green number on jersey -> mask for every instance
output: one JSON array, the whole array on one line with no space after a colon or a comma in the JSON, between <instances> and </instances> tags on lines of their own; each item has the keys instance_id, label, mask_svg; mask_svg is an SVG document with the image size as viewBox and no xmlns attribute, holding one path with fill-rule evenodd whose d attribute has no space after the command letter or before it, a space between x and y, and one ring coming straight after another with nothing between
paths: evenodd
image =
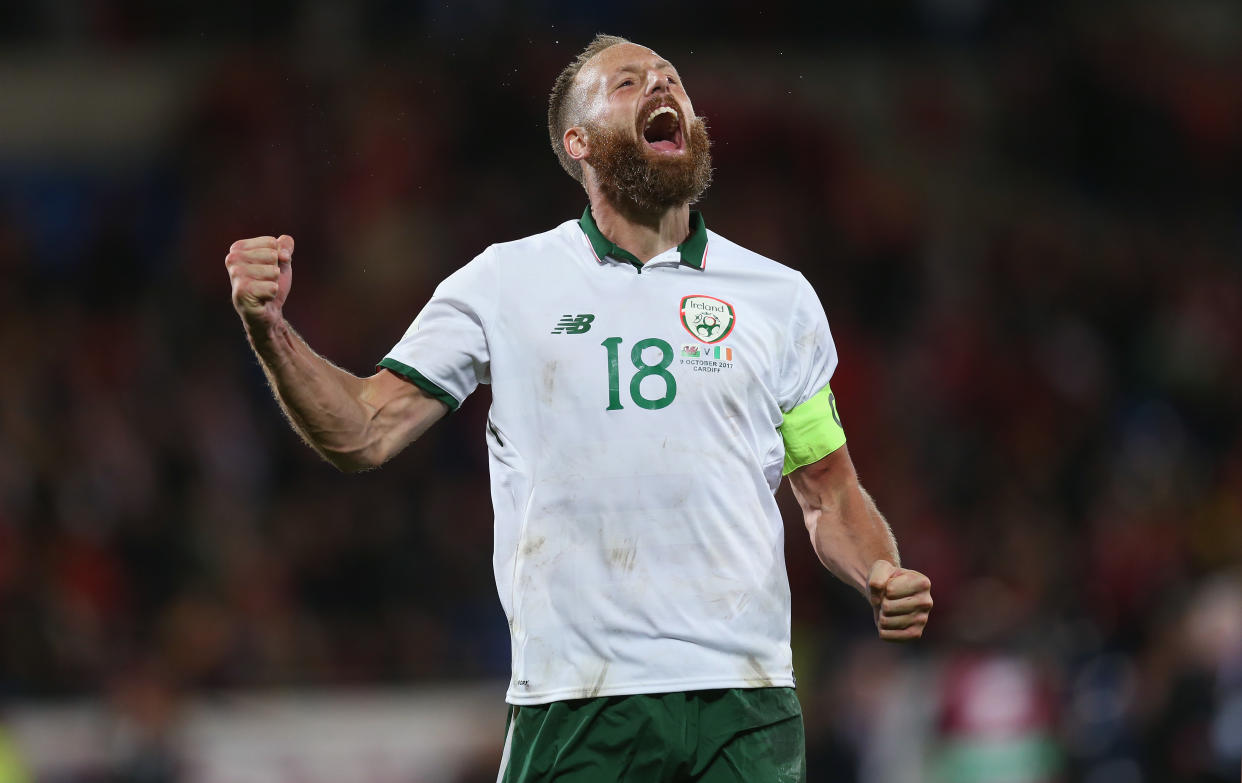
<instances>
[{"instance_id":1,"label":"green number on jersey","mask_svg":"<svg viewBox=\"0 0 1242 783\"><path fill-rule=\"evenodd\" d=\"M622 337L609 337L600 344L606 347L608 354L609 392L609 404L606 410L618 410L623 408L620 399L620 394L618 350L618 346L622 341Z\"/></svg>"},{"instance_id":2,"label":"green number on jersey","mask_svg":"<svg viewBox=\"0 0 1242 783\"><path fill-rule=\"evenodd\" d=\"M675 397L677 388L676 379L668 370L674 358L674 351L666 341L658 338L647 338L636 343L631 350L631 360L636 370L629 384L630 395L634 403L643 409L658 410L668 406ZM606 410L618 410L623 408L620 398L619 353L620 337L609 337L601 343L606 348L608 356L609 390L609 404ZM654 399L644 396L641 389L642 380L653 375L663 380L666 388L663 396ZM658 348L662 355L660 361L654 364L645 363L642 356L644 350L652 347Z\"/></svg>"},{"instance_id":3,"label":"green number on jersey","mask_svg":"<svg viewBox=\"0 0 1242 783\"><path fill-rule=\"evenodd\" d=\"M676 394L677 387L675 377L667 370L674 358L673 348L665 341L657 338L647 338L636 343L631 352L631 360L637 370L630 382L630 395L639 407L649 410L658 410L670 405ZM666 388L663 397L652 399L643 396L640 386L643 379L653 375L664 380ZM643 362L642 353L648 347L657 347L662 353L662 359L654 365Z\"/></svg>"}]
</instances>

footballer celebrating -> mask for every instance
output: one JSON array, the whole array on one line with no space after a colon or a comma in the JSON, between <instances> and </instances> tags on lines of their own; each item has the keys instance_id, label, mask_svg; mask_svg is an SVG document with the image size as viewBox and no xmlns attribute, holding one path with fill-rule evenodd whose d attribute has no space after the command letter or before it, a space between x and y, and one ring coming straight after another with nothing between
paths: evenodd
<instances>
[{"instance_id":1,"label":"footballer celebrating","mask_svg":"<svg viewBox=\"0 0 1242 783\"><path fill-rule=\"evenodd\" d=\"M792 669L790 595L783 554L783 524L773 495L787 474L822 564L869 599L881 639L903 641L921 637L932 603L928 577L902 567L889 527L857 480L830 385L838 355L819 299L802 275L727 240L690 209L712 179L708 136L674 67L645 46L600 35L555 80L548 113L551 142L563 168L585 188L589 203L581 217L525 239L493 245L442 282L402 337L367 379L345 372L313 352L281 315L291 287L292 236L235 241L226 257L235 305L284 413L309 445L341 470L365 470L385 463L485 382L494 388L486 432L495 520L493 573L511 631L512 675L506 699L510 706L499 781L522 781L799 781L805 778L805 742Z\"/></svg>"}]
</instances>

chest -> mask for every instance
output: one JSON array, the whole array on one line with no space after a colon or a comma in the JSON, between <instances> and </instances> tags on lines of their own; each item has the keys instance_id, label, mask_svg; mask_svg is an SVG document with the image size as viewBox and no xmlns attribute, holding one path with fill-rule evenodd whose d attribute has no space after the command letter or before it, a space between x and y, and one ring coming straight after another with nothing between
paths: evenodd
<instances>
[{"instance_id":1,"label":"chest","mask_svg":"<svg viewBox=\"0 0 1242 783\"><path fill-rule=\"evenodd\" d=\"M592 269L507 286L500 318L488 328L494 392L509 384L522 390L532 404L564 411L609 414L611 418L660 411L690 419L747 410L765 416L771 405L773 375L779 363L788 311L766 300L761 288L748 281L686 268L652 268L639 274L629 267Z\"/></svg>"}]
</instances>

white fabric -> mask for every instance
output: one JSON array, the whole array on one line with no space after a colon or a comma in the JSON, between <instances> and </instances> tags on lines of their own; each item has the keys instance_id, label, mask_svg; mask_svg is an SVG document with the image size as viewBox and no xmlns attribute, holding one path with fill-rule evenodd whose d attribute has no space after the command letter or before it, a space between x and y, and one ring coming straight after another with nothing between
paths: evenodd
<instances>
[{"instance_id":1,"label":"white fabric","mask_svg":"<svg viewBox=\"0 0 1242 783\"><path fill-rule=\"evenodd\" d=\"M598 258L576 220L547 232L490 248L445 280L388 357L414 369L460 402L481 382L494 384L486 436L495 513L494 567L499 596L510 622L513 670L507 700L518 705L585 697L733 687L793 686L789 591L783 556L783 525L773 495L780 481L784 448L778 428L783 414L828 385L838 358L821 304L802 275L710 232L702 270L681 263L676 248L651 260L639 272L629 262ZM643 409L632 396L632 348L648 337L671 345L676 394L666 408ZM732 332L722 342L706 346L681 323L682 297L706 295L733 305ZM610 337L623 338L617 347L618 410L610 410L608 351L603 342ZM648 400L664 397L668 386L659 376L641 378L637 391ZM588 331L553 333L564 316L595 315ZM660 361L661 349L649 346L639 357L648 365ZM713 355L719 346L721 359L688 356L695 348Z\"/></svg>"}]
</instances>

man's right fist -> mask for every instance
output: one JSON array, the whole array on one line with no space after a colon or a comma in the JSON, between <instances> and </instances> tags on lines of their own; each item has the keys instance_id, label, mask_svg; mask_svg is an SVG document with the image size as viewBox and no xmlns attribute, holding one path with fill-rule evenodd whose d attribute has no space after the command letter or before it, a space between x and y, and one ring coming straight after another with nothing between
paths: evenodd
<instances>
[{"instance_id":1,"label":"man's right fist","mask_svg":"<svg viewBox=\"0 0 1242 783\"><path fill-rule=\"evenodd\" d=\"M292 276L291 261L295 242L291 236L282 235L278 238L268 236L239 240L231 245L225 261L232 287L232 302L249 330L268 329L283 319L282 309L291 287Z\"/></svg>"}]
</instances>

